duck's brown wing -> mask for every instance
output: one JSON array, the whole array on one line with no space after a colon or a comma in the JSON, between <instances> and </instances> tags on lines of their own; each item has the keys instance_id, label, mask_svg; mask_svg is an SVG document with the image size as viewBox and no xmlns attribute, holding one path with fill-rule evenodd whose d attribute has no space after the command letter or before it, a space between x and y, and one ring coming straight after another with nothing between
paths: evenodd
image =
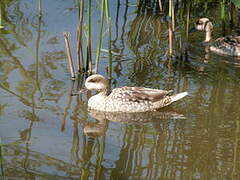
<instances>
[{"instance_id":1,"label":"duck's brown wing","mask_svg":"<svg viewBox=\"0 0 240 180\"><path fill-rule=\"evenodd\" d=\"M229 44L229 45L236 46L240 46L240 36L229 36L225 37L225 42Z\"/></svg>"},{"instance_id":2,"label":"duck's brown wing","mask_svg":"<svg viewBox=\"0 0 240 180\"><path fill-rule=\"evenodd\" d=\"M119 90L117 90L119 95L121 94L121 95L125 100L133 102L149 101L154 102L158 101L162 99L166 96L170 94L173 91L167 91L163 90L155 89L140 87L124 87L120 88L116 88Z\"/></svg>"},{"instance_id":3,"label":"duck's brown wing","mask_svg":"<svg viewBox=\"0 0 240 180\"><path fill-rule=\"evenodd\" d=\"M221 37L215 40L214 44L218 47L224 48L229 47L239 47L240 45L240 36L227 36L225 37Z\"/></svg>"}]
</instances>

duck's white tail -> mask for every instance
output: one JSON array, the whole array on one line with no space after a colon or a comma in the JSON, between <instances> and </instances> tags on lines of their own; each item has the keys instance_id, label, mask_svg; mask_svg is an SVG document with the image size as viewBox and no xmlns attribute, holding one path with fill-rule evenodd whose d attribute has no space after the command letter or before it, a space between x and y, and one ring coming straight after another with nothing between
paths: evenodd
<instances>
[{"instance_id":1,"label":"duck's white tail","mask_svg":"<svg viewBox=\"0 0 240 180\"><path fill-rule=\"evenodd\" d=\"M174 102L180 99L181 99L187 95L188 95L188 92L181 92L183 93L179 93L171 96L172 102Z\"/></svg>"}]
</instances>

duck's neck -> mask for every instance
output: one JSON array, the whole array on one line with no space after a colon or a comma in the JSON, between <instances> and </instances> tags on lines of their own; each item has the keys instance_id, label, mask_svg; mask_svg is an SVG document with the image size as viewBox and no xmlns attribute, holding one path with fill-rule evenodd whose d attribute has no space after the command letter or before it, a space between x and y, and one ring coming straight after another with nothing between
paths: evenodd
<instances>
[{"instance_id":1,"label":"duck's neck","mask_svg":"<svg viewBox=\"0 0 240 180\"><path fill-rule=\"evenodd\" d=\"M206 33L205 42L209 42L211 39L211 31L206 31Z\"/></svg>"}]
</instances>

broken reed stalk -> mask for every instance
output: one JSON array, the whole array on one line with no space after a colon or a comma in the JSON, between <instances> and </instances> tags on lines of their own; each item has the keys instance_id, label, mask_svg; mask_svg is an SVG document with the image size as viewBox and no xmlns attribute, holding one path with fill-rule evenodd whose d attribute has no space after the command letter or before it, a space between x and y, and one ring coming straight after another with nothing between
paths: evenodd
<instances>
[{"instance_id":1,"label":"broken reed stalk","mask_svg":"<svg viewBox=\"0 0 240 180\"><path fill-rule=\"evenodd\" d=\"M78 67L78 71L79 73L82 72L84 65L83 55L82 50L82 36L83 18L84 2L83 0L78 0L79 17L79 23L77 29L77 57Z\"/></svg>"},{"instance_id":2,"label":"broken reed stalk","mask_svg":"<svg viewBox=\"0 0 240 180\"><path fill-rule=\"evenodd\" d=\"M111 44L111 19L109 9L109 5L108 0L105 0L106 17L107 21L108 31L108 48L109 56L108 69L109 79L113 78L112 77L112 59Z\"/></svg>"},{"instance_id":3,"label":"broken reed stalk","mask_svg":"<svg viewBox=\"0 0 240 180\"><path fill-rule=\"evenodd\" d=\"M67 52L67 59L69 64L71 76L72 80L75 80L76 78L75 74L74 67L72 59L71 48L70 50L69 36L69 32L64 32L63 34L64 36L65 44Z\"/></svg>"},{"instance_id":4,"label":"broken reed stalk","mask_svg":"<svg viewBox=\"0 0 240 180\"><path fill-rule=\"evenodd\" d=\"M94 72L97 73L98 71L99 60L100 56L100 52L102 41L103 28L104 16L105 4L105 0L102 0L101 9L101 17L100 26L99 37L97 50L96 55L96 61L95 68Z\"/></svg>"},{"instance_id":5,"label":"broken reed stalk","mask_svg":"<svg viewBox=\"0 0 240 180\"><path fill-rule=\"evenodd\" d=\"M86 71L87 69L90 75L92 72L92 62L91 47L91 0L88 0L88 7L87 11L88 17L87 32L87 56Z\"/></svg>"}]
</instances>

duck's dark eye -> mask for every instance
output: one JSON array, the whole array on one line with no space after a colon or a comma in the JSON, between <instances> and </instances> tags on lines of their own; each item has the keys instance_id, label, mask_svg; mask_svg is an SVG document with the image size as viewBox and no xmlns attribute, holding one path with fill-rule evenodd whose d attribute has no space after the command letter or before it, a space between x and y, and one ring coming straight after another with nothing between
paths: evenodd
<instances>
[{"instance_id":1,"label":"duck's dark eye","mask_svg":"<svg viewBox=\"0 0 240 180\"><path fill-rule=\"evenodd\" d=\"M202 25L204 23L201 21L197 21L196 24L198 25Z\"/></svg>"}]
</instances>

